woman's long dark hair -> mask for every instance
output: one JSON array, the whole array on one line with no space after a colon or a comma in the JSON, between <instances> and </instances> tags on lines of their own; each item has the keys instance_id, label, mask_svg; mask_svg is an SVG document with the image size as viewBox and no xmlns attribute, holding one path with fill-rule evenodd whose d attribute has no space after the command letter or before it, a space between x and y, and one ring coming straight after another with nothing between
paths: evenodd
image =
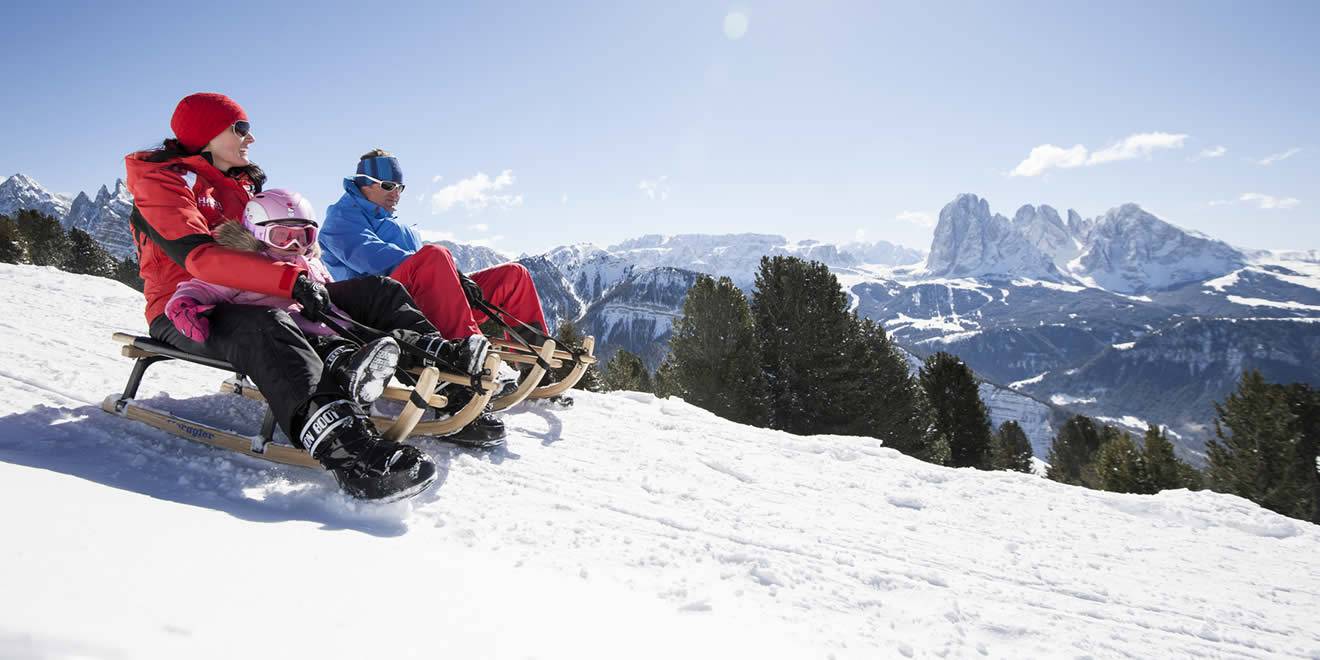
<instances>
[{"instance_id":1,"label":"woman's long dark hair","mask_svg":"<svg viewBox=\"0 0 1320 660\"><path fill-rule=\"evenodd\" d=\"M201 155L214 165L210 154L197 151L188 151L176 138L167 138L159 145L148 150L148 154L144 160L158 163L191 156ZM226 176L237 179L244 176L251 181L255 189L254 192L261 192L267 177L258 165L252 163L248 165L230 168L224 172Z\"/></svg>"}]
</instances>

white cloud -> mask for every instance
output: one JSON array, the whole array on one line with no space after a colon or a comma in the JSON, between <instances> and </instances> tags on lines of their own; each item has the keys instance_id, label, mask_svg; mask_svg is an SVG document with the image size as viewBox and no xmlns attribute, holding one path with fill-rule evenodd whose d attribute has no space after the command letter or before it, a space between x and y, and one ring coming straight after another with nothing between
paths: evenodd
<instances>
[{"instance_id":1,"label":"white cloud","mask_svg":"<svg viewBox=\"0 0 1320 660\"><path fill-rule=\"evenodd\" d=\"M894 219L904 222L906 222L923 227L934 227L936 223L936 218L934 214L925 212L915 211L902 211Z\"/></svg>"},{"instance_id":2,"label":"white cloud","mask_svg":"<svg viewBox=\"0 0 1320 660\"><path fill-rule=\"evenodd\" d=\"M504 239L503 235L490 236L477 239L469 239L461 238L451 232L423 229L419 229L420 236L424 242L435 242L446 241L466 245L491 247L493 248L495 244Z\"/></svg>"},{"instance_id":3,"label":"white cloud","mask_svg":"<svg viewBox=\"0 0 1320 660\"><path fill-rule=\"evenodd\" d=\"M561 204L567 205L566 204L568 203L569 199L568 195L566 192L561 194Z\"/></svg>"},{"instance_id":4,"label":"white cloud","mask_svg":"<svg viewBox=\"0 0 1320 660\"><path fill-rule=\"evenodd\" d=\"M432 178L432 183L437 183L443 179L443 175L434 175Z\"/></svg>"},{"instance_id":5,"label":"white cloud","mask_svg":"<svg viewBox=\"0 0 1320 660\"><path fill-rule=\"evenodd\" d=\"M425 242L455 241L455 235L451 232L439 231L423 229L418 229L421 239Z\"/></svg>"},{"instance_id":6,"label":"white cloud","mask_svg":"<svg viewBox=\"0 0 1320 660\"><path fill-rule=\"evenodd\" d=\"M1181 148L1188 136L1184 134L1172 134L1160 132L1135 134L1107 148L1093 153L1087 161L1087 165L1093 165L1124 160L1128 160L1147 157L1156 149L1168 149Z\"/></svg>"},{"instance_id":7,"label":"white cloud","mask_svg":"<svg viewBox=\"0 0 1320 660\"><path fill-rule=\"evenodd\" d=\"M1048 169L1053 168L1070 168L1082 166L1086 163L1087 150L1084 146L1079 144L1069 149L1065 149L1051 144L1045 144L1033 148L1028 157L1024 160L1011 172L1009 176L1038 176Z\"/></svg>"},{"instance_id":8,"label":"white cloud","mask_svg":"<svg viewBox=\"0 0 1320 660\"><path fill-rule=\"evenodd\" d=\"M1214 207L1228 205L1234 202L1231 200L1213 200L1208 203L1209 206Z\"/></svg>"},{"instance_id":9,"label":"white cloud","mask_svg":"<svg viewBox=\"0 0 1320 660\"><path fill-rule=\"evenodd\" d=\"M1285 160L1295 155L1301 151L1301 148L1294 147L1282 152L1270 155L1258 161L1257 164L1264 166L1268 166L1280 161Z\"/></svg>"},{"instance_id":10,"label":"white cloud","mask_svg":"<svg viewBox=\"0 0 1320 660\"><path fill-rule=\"evenodd\" d=\"M1193 160L1209 159L1223 157L1227 151L1226 146L1218 145L1214 147L1203 149Z\"/></svg>"},{"instance_id":11,"label":"white cloud","mask_svg":"<svg viewBox=\"0 0 1320 660\"><path fill-rule=\"evenodd\" d=\"M854 242L863 242L867 234L867 230L864 228L860 228L855 230L854 237Z\"/></svg>"},{"instance_id":12,"label":"white cloud","mask_svg":"<svg viewBox=\"0 0 1320 660\"><path fill-rule=\"evenodd\" d=\"M496 235L487 238L457 241L463 244L474 246L478 246L494 248L496 244L504 239L504 235Z\"/></svg>"},{"instance_id":13,"label":"white cloud","mask_svg":"<svg viewBox=\"0 0 1320 660\"><path fill-rule=\"evenodd\" d=\"M489 225L485 223L479 223L468 226L468 228L475 231L480 232L485 232L489 231Z\"/></svg>"},{"instance_id":14,"label":"white cloud","mask_svg":"<svg viewBox=\"0 0 1320 660\"><path fill-rule=\"evenodd\" d=\"M1257 193L1244 193L1239 197L1239 201L1256 203L1260 209L1290 209L1300 205L1300 200L1292 197L1280 198L1269 195Z\"/></svg>"},{"instance_id":15,"label":"white cloud","mask_svg":"<svg viewBox=\"0 0 1320 660\"><path fill-rule=\"evenodd\" d=\"M1174 134L1158 132L1131 135L1103 149L1091 152L1083 145L1079 144L1067 149L1051 144L1040 145L1032 149L1027 158L1015 167L1009 176L1037 176L1052 168L1066 169L1148 157L1154 150L1181 148L1188 136L1184 134Z\"/></svg>"},{"instance_id":16,"label":"white cloud","mask_svg":"<svg viewBox=\"0 0 1320 660\"><path fill-rule=\"evenodd\" d=\"M521 206L523 201L522 195L496 194L513 185L515 178L512 170L506 169L493 179L483 172L441 189L432 195L432 213L442 213L460 205L471 211L477 211L492 207L505 209Z\"/></svg>"},{"instance_id":17,"label":"white cloud","mask_svg":"<svg viewBox=\"0 0 1320 660\"><path fill-rule=\"evenodd\" d=\"M668 176L661 176L657 179L653 180L643 180L639 182L638 188L652 200L658 200L662 201L667 200L669 192L666 183Z\"/></svg>"}]
</instances>

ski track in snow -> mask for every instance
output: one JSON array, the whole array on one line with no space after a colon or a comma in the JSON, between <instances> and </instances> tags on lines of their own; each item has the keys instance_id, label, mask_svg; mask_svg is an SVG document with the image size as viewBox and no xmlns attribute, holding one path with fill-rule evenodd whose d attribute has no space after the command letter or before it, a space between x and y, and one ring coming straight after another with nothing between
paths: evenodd
<instances>
[{"instance_id":1,"label":"ski track in snow","mask_svg":"<svg viewBox=\"0 0 1320 660\"><path fill-rule=\"evenodd\" d=\"M110 587L59 577L144 551L133 530L161 516L189 527L189 555L157 557L154 570L198 577L194 568L237 559L216 549L236 544L260 555L331 559L332 547L371 554L364 567L394 561L403 569L425 571L430 588L388 614L429 630L459 657L673 657L685 639L696 657L1122 657L1320 658L1320 530L1227 495L1173 491L1154 496L1108 494L1060 485L1028 475L942 468L909 459L869 438L796 435L736 425L675 399L634 393L580 394L571 410L526 402L507 414L508 448L485 454L422 439L442 469L438 485L410 503L360 504L340 496L329 474L276 465L203 447L100 412L97 402L121 389L131 365L108 335L117 330L143 332L140 296L117 283L41 268L0 265L6 286L0 310L0 482L9 502L32 501L32 520L18 516L0 563L0 584L19 585L0 601L0 656L212 657L198 648L209 629L202 613L227 600L199 591L163 615ZM152 405L246 432L256 431L261 405L215 391L224 373L168 363L149 370L141 393ZM273 622L289 608L321 609L328 597L371 604L377 579L341 582L324 595L314 566L246 582L242 572L219 573L213 588L247 594ZM358 644L333 634L339 617L310 617L310 636L327 635L323 657L346 655ZM120 626L66 625L71 616L111 609ZM397 640L375 634L372 648L379 657L411 657ZM94 543L54 545L70 524L96 534ZM528 635L525 645L490 635L496 625ZM146 580L141 598L169 587ZM90 493L66 503L58 493ZM270 595L271 579L288 582Z\"/></svg>"}]
</instances>

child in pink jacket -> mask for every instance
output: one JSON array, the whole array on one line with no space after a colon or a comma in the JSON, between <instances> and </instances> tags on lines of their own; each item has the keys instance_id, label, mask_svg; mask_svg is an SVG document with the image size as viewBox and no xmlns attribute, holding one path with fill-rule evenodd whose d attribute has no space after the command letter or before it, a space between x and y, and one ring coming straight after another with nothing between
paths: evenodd
<instances>
[{"instance_id":1,"label":"child in pink jacket","mask_svg":"<svg viewBox=\"0 0 1320 660\"><path fill-rule=\"evenodd\" d=\"M327 287L332 303L328 314L345 319L354 318L386 330L409 332L405 338L445 357L444 349L453 349L433 341L440 338L434 327L412 306L412 299L382 278L361 278L335 283L319 258L316 215L309 201L296 192L276 189L256 194L246 207L242 223L226 222L216 230L215 241L231 249L261 253L275 261L285 262L301 268L312 281ZM196 279L181 282L166 305L166 314L179 332L194 341L204 345L211 329L207 313L218 305L228 304L270 307L287 312L325 362L322 388L326 387L325 376L332 377L331 387L337 387L364 406L379 397L392 376L400 358L400 347L393 337L384 337L360 346L339 336L323 323L303 317L301 306L292 299L222 286ZM357 313L352 316L339 305ZM485 351L478 357L484 362Z\"/></svg>"}]
</instances>

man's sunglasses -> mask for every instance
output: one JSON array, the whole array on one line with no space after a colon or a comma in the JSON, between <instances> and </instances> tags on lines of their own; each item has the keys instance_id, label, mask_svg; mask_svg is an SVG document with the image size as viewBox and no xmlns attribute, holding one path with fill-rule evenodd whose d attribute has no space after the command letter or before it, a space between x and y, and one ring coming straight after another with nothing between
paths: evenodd
<instances>
[{"instance_id":1,"label":"man's sunglasses","mask_svg":"<svg viewBox=\"0 0 1320 660\"><path fill-rule=\"evenodd\" d=\"M406 188L405 184L391 181L385 181L363 174L357 174L356 177L369 180L380 185L383 190L388 192L393 191L397 188L401 192Z\"/></svg>"},{"instance_id":2,"label":"man's sunglasses","mask_svg":"<svg viewBox=\"0 0 1320 660\"><path fill-rule=\"evenodd\" d=\"M250 123L245 120L239 120L232 125L231 127L234 133L241 139L248 137L250 135L251 131Z\"/></svg>"}]
</instances>

